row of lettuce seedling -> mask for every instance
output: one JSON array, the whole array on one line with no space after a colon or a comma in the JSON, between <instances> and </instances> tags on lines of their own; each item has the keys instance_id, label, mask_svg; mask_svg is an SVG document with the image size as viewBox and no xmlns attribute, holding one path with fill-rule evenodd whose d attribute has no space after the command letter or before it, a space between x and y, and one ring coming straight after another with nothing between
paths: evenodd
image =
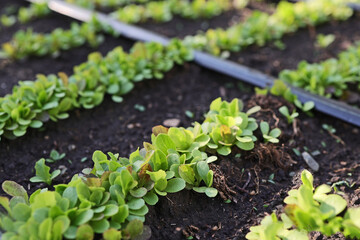
<instances>
[{"instance_id":1,"label":"row of lettuce seedling","mask_svg":"<svg viewBox=\"0 0 360 240\"><path fill-rule=\"evenodd\" d=\"M113 101L119 102L123 100L122 96L128 93L133 89L136 82L154 78L159 79L164 78L164 73L170 70L176 64L182 64L193 59L193 51L185 47L181 41L174 39L166 46L156 43L138 43L133 46L129 53L124 52L122 48L118 47L111 51L104 57L98 52L93 53L88 56L88 61L75 67L73 75L68 76L64 73L46 76L39 74L35 81L23 81L13 88L13 93L0 98L0 135L10 139L25 135L29 128L41 128L44 122L68 118L71 110L75 108L91 109L103 102L105 94L111 95ZM277 80L270 92L275 95L283 97L304 111L308 111L314 106L310 104L302 105L288 87Z\"/></svg>"},{"instance_id":2,"label":"row of lettuce seedling","mask_svg":"<svg viewBox=\"0 0 360 240\"><path fill-rule=\"evenodd\" d=\"M179 64L192 59L192 51L188 49L178 40L173 40L169 45L163 46L158 43L138 43L133 46L129 53L124 52L120 46L109 52L104 58L100 53L93 53L89 55L88 61L74 68L74 75L68 76L63 73L48 76L38 75L36 81L23 81L13 88L13 93L0 98L0 135L10 139L24 135L29 127L36 128L40 128L44 122L50 119L55 121L69 117L68 113L71 109L80 107L88 109L92 108L102 103L105 94L110 94L115 102L122 102L121 96L129 92L133 89L135 83L146 79L150 79L154 78L159 79L163 78L163 74L171 69L175 63Z\"/></svg>"},{"instance_id":3,"label":"row of lettuce seedling","mask_svg":"<svg viewBox=\"0 0 360 240\"><path fill-rule=\"evenodd\" d=\"M144 5L131 4L117 10L111 14L114 18L123 22L128 23L136 23L143 22L149 19L151 19L157 22L167 22L173 19L173 16L176 15L180 16L184 18L194 19L203 18L210 18L219 15L223 12L228 10L232 7L240 8L245 7L246 3L242 4L235 5L232 4L233 0L207 0L209 1L201 0L190 1L172 0L166 1L160 1L150 2Z\"/></svg>"},{"instance_id":4,"label":"row of lettuce seedling","mask_svg":"<svg viewBox=\"0 0 360 240\"><path fill-rule=\"evenodd\" d=\"M2 14L0 17L0 22L3 27L9 27L13 25L18 22L22 24L30 21L36 19L47 16L51 13L51 11L48 7L47 2L42 2L44 3L36 3L32 4L31 3L29 7L21 7L17 12L17 14Z\"/></svg>"},{"instance_id":5,"label":"row of lettuce seedling","mask_svg":"<svg viewBox=\"0 0 360 240\"><path fill-rule=\"evenodd\" d=\"M351 8L347 7L346 2L335 0L317 0L296 3L280 2L272 15L264 12L254 11L245 21L234 25L227 29L210 29L203 33L192 36L185 37L184 41L187 46L199 50L203 50L218 56L223 51L239 51L248 46L253 45L263 46L270 41L278 41L286 34L297 31L300 28L308 25L315 26L333 19L338 20L345 20L352 16L353 12ZM56 29L54 32L46 34L38 33L34 33L30 30L26 31L21 30L8 42L2 45L2 56L18 59L24 58L30 56L42 56L52 54L61 50L68 50L86 43L87 35L77 29L86 28L89 32L90 37L87 39L92 43L97 37L92 35L94 35L103 29L92 29L88 23L83 23L84 27L77 26L76 29L65 30ZM183 16L187 16L190 10L192 18L208 16L209 17L229 8L230 3L227 1L222 1L214 0L205 2L213 9L209 12L203 7L197 7L197 0L192 3L185 1L185 3L176 1L174 2L152 2L145 6L161 5ZM133 10L136 8L145 8L141 4L134 7L129 6L129 9L120 9L113 16L123 21L133 23L145 18L152 18L163 21L171 19L169 14L164 14L165 9L160 11L152 8L147 10ZM82 39L78 42L72 39ZM222 8L219 4L223 4Z\"/></svg>"},{"instance_id":6,"label":"row of lettuce seedling","mask_svg":"<svg viewBox=\"0 0 360 240\"><path fill-rule=\"evenodd\" d=\"M153 78L163 78L163 74L171 69L175 63L180 64L193 59L193 51L185 46L180 40L174 40L166 47L156 43L136 43L128 55L119 47L108 53L106 57L102 57L98 52L89 55L88 61L74 68L74 74L69 77L62 73L57 76L53 75L46 76L38 75L36 81L25 81L14 87L12 94L0 98L0 134L10 139L24 135L29 127L38 128L42 127L43 123L50 119L55 121L69 117L68 112L75 107L92 108L100 104L103 100L105 94L110 94L115 102L122 102L122 96L132 90L135 82ZM360 46L355 46L340 54L339 59L330 59L318 64L301 63L298 70L294 71L285 70L280 73L280 79L319 94L329 96L333 94L326 93L327 89L335 89L334 96L340 96L350 83L359 84L359 75L356 70L360 62ZM289 101L294 103L304 111L309 111L308 107L302 105L285 85L277 81L271 93L282 96Z\"/></svg>"},{"instance_id":7,"label":"row of lettuce seedling","mask_svg":"<svg viewBox=\"0 0 360 240\"><path fill-rule=\"evenodd\" d=\"M165 196L169 193L179 192L185 188L213 197L217 196L217 190L212 187L214 173L208 166L218 158L213 154L229 155L233 146L247 151L252 150L257 139L254 133L258 128L257 120L248 116L259 110L259 106L242 113L243 103L235 98L231 103L223 101L219 98L212 102L205 120L202 124L195 122L193 127L187 128L166 128L162 126L154 127L150 143L144 142L143 147L130 154L129 158L124 158L112 153L107 155L97 150L93 155L94 168L85 176L76 174L69 183L56 185L54 191L40 188L29 197L24 189L14 182L8 181L3 182L3 189L13 198L0 197L0 203L7 212L6 214L0 213L0 227L5 231L2 240L15 239L86 239L92 239L94 233L103 234L104 239L132 238L142 231L142 224L148 211L148 205L155 205L158 201L158 196ZM262 140L269 143L277 142L281 132L278 128L270 129L269 123L261 122L261 128ZM37 169L37 175L44 175L45 170ZM47 178L51 178L48 168Z\"/></svg>"},{"instance_id":8,"label":"row of lettuce seedling","mask_svg":"<svg viewBox=\"0 0 360 240\"><path fill-rule=\"evenodd\" d=\"M283 1L278 4L274 13L270 14L264 12L254 11L245 21L234 25L226 29L217 28L208 30L204 33L193 36L187 36L184 40L185 44L190 46L198 50L203 50L215 55L220 55L222 51L228 51L237 52L251 45L263 46L270 41L275 41L279 42L284 35L294 32L301 28L308 26L315 26L333 20L346 20L353 15L353 10L346 5L346 1L330 0L315 0L313 1L303 1L295 3L291 3Z\"/></svg>"},{"instance_id":9,"label":"row of lettuce seedling","mask_svg":"<svg viewBox=\"0 0 360 240\"><path fill-rule=\"evenodd\" d=\"M261 109L256 106L242 113L243 103L237 99L227 103L219 98L211 102L210 109L203 123L196 122L189 128L166 128L162 126L154 127L150 143L144 142L142 149L138 149L127 158L119 157L119 154L105 154L100 151L93 152L94 167L90 170L84 169L83 174L76 174L69 183L54 186L55 190L38 189L29 197L23 187L12 181L5 181L2 185L4 191L13 198L0 197L0 204L7 212L0 214L0 227L4 232L2 240L29 239L93 239L95 234L102 234L103 240L130 239L143 234L143 223L149 210L148 205L155 205L160 197L186 189L205 194L209 197L215 197L219 191L212 187L214 174L209 165L218 159L216 155L228 155L236 148L245 151L251 151L260 140L268 144L278 143L281 132L279 128L271 128L267 122L260 122L260 129L256 119L249 116ZM360 238L360 226L358 220L360 216L360 208L349 208L344 216L340 215L347 207L346 201L340 195L330 194L330 186L322 185L313 191L312 175L305 170L302 174L303 185L297 190L291 190L285 201L288 205L282 217L282 221L278 221L275 214L265 218L260 226L250 228L251 232L247 235L247 239L307 239L308 232L317 231L330 235L340 232L352 238ZM39 175L45 173L41 169L37 169ZM51 178L48 168L47 177Z\"/></svg>"},{"instance_id":10,"label":"row of lettuce seedling","mask_svg":"<svg viewBox=\"0 0 360 240\"><path fill-rule=\"evenodd\" d=\"M95 48L103 39L102 32L112 33L111 29L100 23L95 18L89 23L78 24L74 22L68 30L57 28L50 33L38 33L34 32L30 29L17 31L9 42L2 44L2 52L0 52L0 57L4 57L16 59L22 59L31 56L58 56L60 52L82 46L86 43ZM170 21L173 17L173 14L179 15L186 18L209 18L218 15L232 7L231 0L212 0L208 1L200 0L193 1L181 0L172 0L168 1L163 1L149 2L144 5L133 4L119 9L111 15L120 20L127 23L135 23L142 22L148 19L153 19L160 22ZM50 10L46 3L33 3L27 8L22 7L19 11L19 19L21 23L29 21L31 19L49 14ZM15 22L17 18L2 15L3 24L9 25ZM90 1L85 4L86 7L91 8L95 7L96 3ZM79 5L84 6L83 2L74 1L74 3ZM113 4L109 3L102 3L104 4L115 5L115 1ZM240 6L244 7L245 4Z\"/></svg>"}]
</instances>

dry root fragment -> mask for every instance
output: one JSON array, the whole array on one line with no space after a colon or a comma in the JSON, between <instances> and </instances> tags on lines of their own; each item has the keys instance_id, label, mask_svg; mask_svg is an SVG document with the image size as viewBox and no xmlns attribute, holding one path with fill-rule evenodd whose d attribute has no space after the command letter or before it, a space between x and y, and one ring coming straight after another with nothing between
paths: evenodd
<instances>
[{"instance_id":1,"label":"dry root fragment","mask_svg":"<svg viewBox=\"0 0 360 240\"><path fill-rule=\"evenodd\" d=\"M250 155L246 158L252 161L255 155L255 160L259 161L259 166L262 168L267 167L271 169L280 168L284 169L288 169L291 165L296 163L291 157L291 156L282 149L276 146L268 144L264 144L260 143L260 144L255 146ZM284 148L284 146L281 147Z\"/></svg>"},{"instance_id":2,"label":"dry root fragment","mask_svg":"<svg viewBox=\"0 0 360 240\"><path fill-rule=\"evenodd\" d=\"M237 199L233 196L236 195L236 192L229 187L227 182L227 178L224 175L220 168L220 166L214 164L210 164L210 169L214 172L213 183L213 187L217 189L221 198L226 201L226 200L230 200L236 203L237 201Z\"/></svg>"},{"instance_id":3,"label":"dry root fragment","mask_svg":"<svg viewBox=\"0 0 360 240\"><path fill-rule=\"evenodd\" d=\"M191 226L185 227L187 228L182 230L183 235L187 238L191 237L195 237L196 239L200 239L200 236L195 232L199 232L200 229L197 227L193 225L189 225Z\"/></svg>"}]
</instances>

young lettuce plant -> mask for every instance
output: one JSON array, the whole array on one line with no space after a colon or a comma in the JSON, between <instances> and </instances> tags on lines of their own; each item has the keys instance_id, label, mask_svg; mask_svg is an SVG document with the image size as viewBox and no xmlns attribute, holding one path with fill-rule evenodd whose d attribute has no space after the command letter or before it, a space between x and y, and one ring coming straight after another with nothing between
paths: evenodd
<instances>
[{"instance_id":1,"label":"young lettuce plant","mask_svg":"<svg viewBox=\"0 0 360 240\"><path fill-rule=\"evenodd\" d=\"M35 167L36 172L36 176L35 176L31 178L30 179L31 182L43 182L49 185L51 185L52 180L58 176L59 176L61 172L59 169L54 171L51 174L50 171L50 167L46 166L44 157L43 158L36 162Z\"/></svg>"},{"instance_id":2,"label":"young lettuce plant","mask_svg":"<svg viewBox=\"0 0 360 240\"><path fill-rule=\"evenodd\" d=\"M330 34L326 35L322 34L318 34L316 37L316 41L315 46L321 48L326 48L334 42L336 38L334 34Z\"/></svg>"},{"instance_id":3,"label":"young lettuce plant","mask_svg":"<svg viewBox=\"0 0 360 240\"><path fill-rule=\"evenodd\" d=\"M360 239L360 225L358 221L360 214L360 208L347 208L347 203L345 199L339 195L335 194L330 194L332 188L327 185L321 185L314 190L313 183L313 177L309 171L304 170L301 175L302 184L299 189L290 190L287 197L284 201L287 205L285 208L285 213L281 214L281 221L277 219L275 213L264 218L259 226L251 227L249 232L245 237L250 240L284 239L293 239L308 240L308 233L316 231L322 233L328 237L339 232L352 239Z\"/></svg>"},{"instance_id":4,"label":"young lettuce plant","mask_svg":"<svg viewBox=\"0 0 360 240\"><path fill-rule=\"evenodd\" d=\"M210 149L216 150L218 154L226 156L231 153L231 147L235 145L242 150L251 150L254 146L254 142L258 139L252 134L258 127L255 119L247 116L259 110L260 108L256 107L247 113L249 114L241 112L243 106L242 102L237 99L235 99L230 103L226 101L222 101L220 97L211 103L210 107L210 111L206 114L206 118L204 122L201 126L202 132L209 135L211 139L207 146Z\"/></svg>"},{"instance_id":5,"label":"young lettuce plant","mask_svg":"<svg viewBox=\"0 0 360 240\"><path fill-rule=\"evenodd\" d=\"M47 157L46 162L51 163L53 163L62 159L67 155L64 153L60 154L59 152L54 149L52 150L51 150L50 154L50 158L48 158Z\"/></svg>"},{"instance_id":6,"label":"young lettuce plant","mask_svg":"<svg viewBox=\"0 0 360 240\"><path fill-rule=\"evenodd\" d=\"M299 113L294 109L292 113L290 114L289 110L287 106L283 106L278 109L281 114L287 118L288 124L291 124L295 119L295 118L299 116Z\"/></svg>"},{"instance_id":7,"label":"young lettuce plant","mask_svg":"<svg viewBox=\"0 0 360 240\"><path fill-rule=\"evenodd\" d=\"M270 131L270 127L268 123L263 121L260 124L260 128L265 142L278 143L279 141L278 137L281 135L281 131L279 128L275 128Z\"/></svg>"}]
</instances>

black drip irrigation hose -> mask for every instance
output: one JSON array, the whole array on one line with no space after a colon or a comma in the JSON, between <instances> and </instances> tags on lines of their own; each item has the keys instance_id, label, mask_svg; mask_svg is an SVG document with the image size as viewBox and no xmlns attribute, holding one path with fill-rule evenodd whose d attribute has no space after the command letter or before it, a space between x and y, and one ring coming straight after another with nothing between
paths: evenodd
<instances>
[{"instance_id":1,"label":"black drip irrigation hose","mask_svg":"<svg viewBox=\"0 0 360 240\"><path fill-rule=\"evenodd\" d=\"M143 29L139 27L123 23L105 14L89 10L58 0L49 0L48 3L49 8L53 11L84 22L90 21L94 15L101 21L107 24L123 36L136 41L151 42L157 42L165 45L169 43L170 39L159 34ZM226 60L199 51L195 51L195 56L194 61L201 66L209 69L248 83L255 86L263 88L272 86L275 78L269 76L251 68ZM298 98L301 102L313 101L315 104L315 109L321 112L357 126L360 127L360 109L348 105L342 102L316 95L295 87L289 86L292 91ZM39 2L39 0L25 0L31 2ZM359 9L360 11L360 5L358 5Z\"/></svg>"}]
</instances>

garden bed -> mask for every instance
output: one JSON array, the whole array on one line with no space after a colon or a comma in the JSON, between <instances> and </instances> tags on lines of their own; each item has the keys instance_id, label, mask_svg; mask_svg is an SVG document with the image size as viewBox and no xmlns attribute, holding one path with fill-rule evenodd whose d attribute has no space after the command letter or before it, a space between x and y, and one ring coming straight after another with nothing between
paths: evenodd
<instances>
[{"instance_id":1,"label":"garden bed","mask_svg":"<svg viewBox=\"0 0 360 240\"><path fill-rule=\"evenodd\" d=\"M220 170L218 177L225 177L226 183L234 192L228 196L232 201L226 204L220 195L212 199L200 194L187 190L161 198L157 205L151 207L145 223L152 229L152 239L183 239L191 236L196 239L243 239L250 226L257 224L265 212L270 213L275 209L280 211L288 191L300 184L299 174L301 170L308 167L302 158L295 154L294 147L300 151L319 152L315 157L320 166L320 170L314 173L315 184L348 182L351 188L344 183L338 188L347 194L348 205L359 206L360 168L360 137L360 129L317 112L313 118L302 114L295 125L288 125L285 118L278 112L278 108L289 103L281 99L269 96L255 96L250 86L230 78L202 68L192 63L178 66L166 74L164 80L150 80L138 83L133 91L124 98L124 102L120 104L112 102L108 96L100 106L90 110L74 110L68 119L45 124L42 131L32 130L25 136L13 141L3 139L0 143L0 182L11 180L18 182L30 192L46 185L30 183L29 179L36 174L33 167L38 159L48 156L53 148L67 156L62 160L49 166L53 169L61 169L65 170L61 176L54 180L54 184L68 182L73 174L78 173L84 168L92 166L91 157L94 150L108 151L126 156L141 146L143 141L150 141L151 128L169 119L176 119L180 121L180 126L189 127L193 121L202 121L211 101L218 97L229 100L239 98L244 101L245 109L258 105L263 109L255 115L258 120L264 120L277 125L283 131L276 149L258 143L253 151L241 154L241 159L234 153L227 157L220 157L211 168ZM231 59L252 67L274 75L284 68L295 68L298 62L303 59L314 62L334 56L349 43L359 39L360 35L355 26L360 16L356 16L345 22L327 24L316 29L317 33L335 33L339 38L326 50L315 50L312 31L303 30L284 39L287 49L282 51L270 46L263 48L251 48L238 54L232 55ZM0 95L10 93L12 87L19 80L33 79L37 73L55 73L62 71L71 74L73 66L85 61L92 49L87 46L63 53L57 58L33 58L19 62L0 61ZM56 26L65 28L69 26L69 20L56 14L50 17L34 21L27 25L46 32ZM120 38L116 39L108 36L103 44L96 50L105 53L119 45L127 51L134 42ZM16 26L0 31L5 40L20 26ZM322 126L324 124L332 125L336 130L335 136L330 135ZM219 17L219 27L230 19L225 15ZM280 168L279 163L290 165L291 159L296 162L286 168ZM170 37L175 26L169 24L168 32ZM194 113L193 119L185 115L186 111ZM324 239L320 234L315 234L312 239ZM187 30L187 24L176 18ZM225 184L219 184L218 188L221 192ZM150 23L147 28L154 29ZM80 160L87 156L86 162ZM341 239L339 235L333 239Z\"/></svg>"}]
</instances>

